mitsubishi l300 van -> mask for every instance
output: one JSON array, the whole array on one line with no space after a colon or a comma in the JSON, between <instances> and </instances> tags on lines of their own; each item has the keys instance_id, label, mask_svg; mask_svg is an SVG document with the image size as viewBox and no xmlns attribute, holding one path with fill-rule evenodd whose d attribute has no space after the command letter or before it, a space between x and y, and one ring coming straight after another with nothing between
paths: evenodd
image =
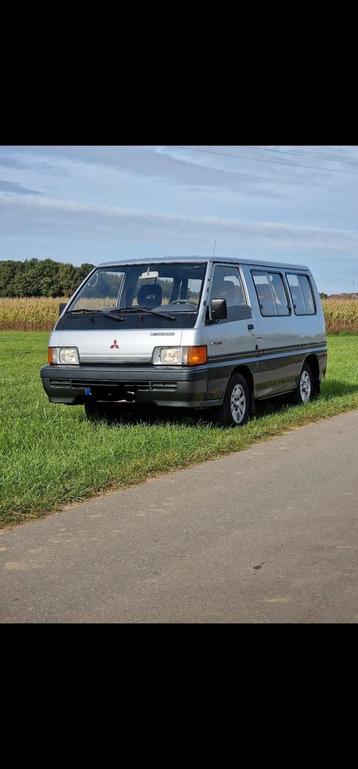
<instances>
[{"instance_id":1,"label":"mitsubishi l300 van","mask_svg":"<svg viewBox=\"0 0 358 769\"><path fill-rule=\"evenodd\" d=\"M320 393L320 383L326 372L327 352L325 325L319 294L310 270L306 266L249 261L241 258L175 257L171 258L127 259L99 265L90 273L63 310L51 335L48 352L48 365L40 369L43 386L51 402L72 405L83 404L88 418L101 418L110 404L129 402L213 410L214 419L225 425L243 425L254 411L255 401L291 392L294 402L304 404Z\"/></svg>"}]
</instances>

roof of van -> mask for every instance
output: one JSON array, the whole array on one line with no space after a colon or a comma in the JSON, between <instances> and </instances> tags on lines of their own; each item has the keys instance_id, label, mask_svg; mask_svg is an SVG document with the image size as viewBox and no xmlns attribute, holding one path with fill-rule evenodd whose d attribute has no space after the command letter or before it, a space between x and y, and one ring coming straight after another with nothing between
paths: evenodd
<instances>
[{"instance_id":1,"label":"roof of van","mask_svg":"<svg viewBox=\"0 0 358 769\"><path fill-rule=\"evenodd\" d=\"M142 263L147 265L149 264L171 262L180 262L184 261L193 262L219 262L251 265L255 267L272 267L284 269L296 269L310 271L308 266L289 263L281 263L269 261L260 261L239 257L202 256L196 256L170 256L160 257L122 258L99 264L98 267L108 267L119 266L123 264Z\"/></svg>"}]
</instances>

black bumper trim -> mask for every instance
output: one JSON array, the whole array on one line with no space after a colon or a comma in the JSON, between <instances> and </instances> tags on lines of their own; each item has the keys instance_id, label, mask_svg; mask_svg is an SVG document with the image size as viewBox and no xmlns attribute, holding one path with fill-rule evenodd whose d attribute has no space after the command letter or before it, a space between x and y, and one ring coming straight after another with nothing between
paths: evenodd
<instances>
[{"instance_id":1,"label":"black bumper trim","mask_svg":"<svg viewBox=\"0 0 358 769\"><path fill-rule=\"evenodd\" d=\"M191 407L205 407L207 396L207 366L201 366L194 369L174 369L167 367L152 367L134 368L102 367L97 368L82 366L77 367L55 366L44 366L40 371L43 386L51 402L63 403L74 405L83 403L89 399L115 401L125 400L130 401L154 403L158 405L171 405ZM85 395L85 388L91 388L91 395Z\"/></svg>"}]
</instances>

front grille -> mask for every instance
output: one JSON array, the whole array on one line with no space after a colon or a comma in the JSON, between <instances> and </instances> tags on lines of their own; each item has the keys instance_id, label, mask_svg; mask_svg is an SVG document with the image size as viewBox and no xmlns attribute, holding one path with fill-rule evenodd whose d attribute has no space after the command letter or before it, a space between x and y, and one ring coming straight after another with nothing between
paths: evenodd
<instances>
[{"instance_id":1,"label":"front grille","mask_svg":"<svg viewBox=\"0 0 358 769\"><path fill-rule=\"evenodd\" d=\"M87 387L96 388L119 388L127 390L135 389L138 390L150 390L150 382L145 381L136 383L124 381L118 382L111 380L102 380L92 381L88 380L84 381L80 380L71 380L72 384L70 385L74 388L83 389Z\"/></svg>"},{"instance_id":2,"label":"front grille","mask_svg":"<svg viewBox=\"0 0 358 769\"><path fill-rule=\"evenodd\" d=\"M177 390L177 383L175 382L151 382L151 389L154 390L160 390L173 391Z\"/></svg>"},{"instance_id":3,"label":"front grille","mask_svg":"<svg viewBox=\"0 0 358 769\"><path fill-rule=\"evenodd\" d=\"M149 368L151 360L146 358L145 359L133 361L134 360L113 360L113 358L107 359L103 361L95 360L90 361L81 357L81 363L89 369L94 368L98 369L111 367L116 369L127 368L142 368L144 367Z\"/></svg>"},{"instance_id":4,"label":"front grille","mask_svg":"<svg viewBox=\"0 0 358 769\"><path fill-rule=\"evenodd\" d=\"M134 382L126 381L117 382L113 380L95 380L97 381L74 379L50 379L50 385L54 387L82 389L87 388L94 388L92 389L103 388L110 389L119 388L128 391L149 391L164 390L175 391L177 388L177 382L163 382L141 381Z\"/></svg>"},{"instance_id":5,"label":"front grille","mask_svg":"<svg viewBox=\"0 0 358 769\"><path fill-rule=\"evenodd\" d=\"M70 387L72 386L71 381L70 379L58 379L60 380L54 379L50 379L49 382L51 386L56 387Z\"/></svg>"}]
</instances>

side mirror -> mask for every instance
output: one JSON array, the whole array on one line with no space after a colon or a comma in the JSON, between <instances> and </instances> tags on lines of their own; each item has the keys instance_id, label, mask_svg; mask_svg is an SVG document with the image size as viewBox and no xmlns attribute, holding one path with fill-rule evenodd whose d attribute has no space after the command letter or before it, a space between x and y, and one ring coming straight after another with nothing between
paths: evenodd
<instances>
[{"instance_id":1,"label":"side mirror","mask_svg":"<svg viewBox=\"0 0 358 769\"><path fill-rule=\"evenodd\" d=\"M59 317L60 317L63 311L67 305L66 301L65 303L60 303L59 306Z\"/></svg>"},{"instance_id":2,"label":"side mirror","mask_svg":"<svg viewBox=\"0 0 358 769\"><path fill-rule=\"evenodd\" d=\"M211 320L216 321L223 320L227 318L227 310L226 299L222 298L217 299L212 299L210 307L211 315Z\"/></svg>"}]
</instances>

